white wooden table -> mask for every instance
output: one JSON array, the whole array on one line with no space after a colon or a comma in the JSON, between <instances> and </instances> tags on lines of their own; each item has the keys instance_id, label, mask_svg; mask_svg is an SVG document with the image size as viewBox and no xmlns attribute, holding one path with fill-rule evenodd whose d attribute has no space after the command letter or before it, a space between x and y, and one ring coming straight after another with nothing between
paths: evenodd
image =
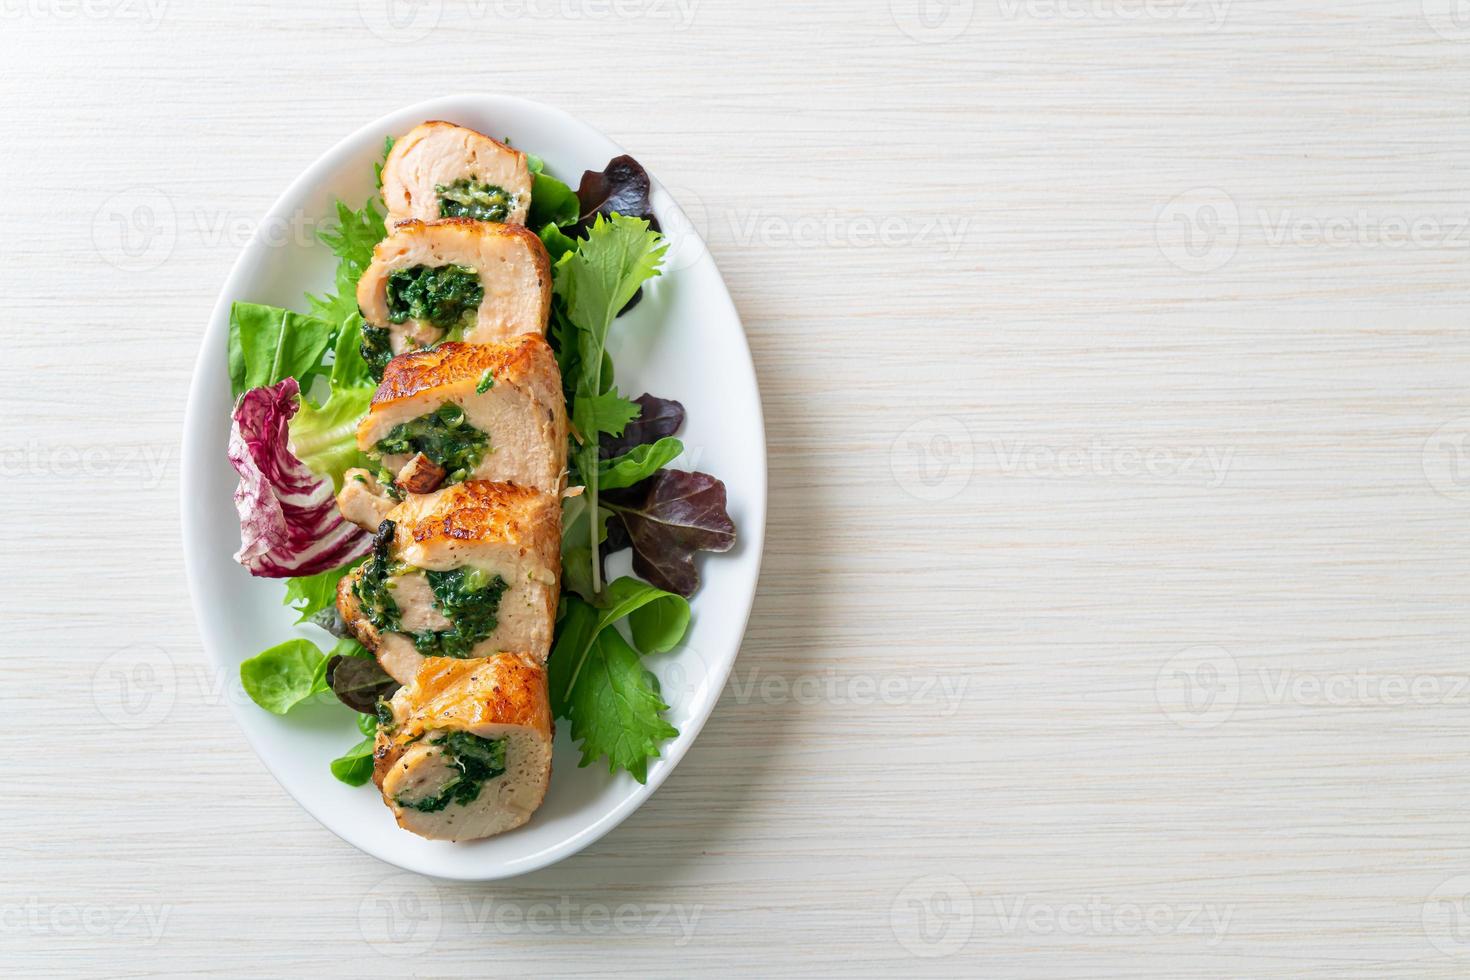
<instances>
[{"instance_id":1,"label":"white wooden table","mask_svg":"<svg viewBox=\"0 0 1470 980\"><path fill-rule=\"evenodd\" d=\"M383 0L209 3L175 0L0 0L0 178L10 230L0 263L7 382L0 390L7 758L0 851L0 972L7 976L807 976L1465 976L1470 963L1470 18L1450 0L811 0L433 0L391 11ZM769 540L760 592L735 676L697 746L651 803L592 849L556 867L510 882L472 887L406 877L341 843L295 806L244 744L199 648L182 570L176 501L180 420L198 338L222 280L266 204L326 146L391 107L454 91L510 91L565 106L631 148L700 221L744 315L764 393L772 474Z\"/></svg>"}]
</instances>

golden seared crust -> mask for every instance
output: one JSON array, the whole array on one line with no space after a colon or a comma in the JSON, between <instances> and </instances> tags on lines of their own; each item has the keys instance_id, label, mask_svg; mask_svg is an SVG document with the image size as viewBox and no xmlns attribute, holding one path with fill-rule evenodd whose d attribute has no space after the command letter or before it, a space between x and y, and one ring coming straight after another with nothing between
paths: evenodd
<instances>
[{"instance_id":1,"label":"golden seared crust","mask_svg":"<svg viewBox=\"0 0 1470 980\"><path fill-rule=\"evenodd\" d=\"M399 690L392 700L394 726L391 733L379 729L374 752L374 782L381 788L384 776L405 750L428 733L437 730L482 730L492 725L528 729L548 739L553 733L545 670L534 659L523 654L506 652L482 659L427 658L412 682Z\"/></svg>"},{"instance_id":2,"label":"golden seared crust","mask_svg":"<svg viewBox=\"0 0 1470 980\"><path fill-rule=\"evenodd\" d=\"M390 361L385 370L383 379L371 402L374 411L429 390L467 381L478 383L487 371L493 372L497 383L523 384L532 379L554 378L559 392L560 376L554 353L544 339L537 335L523 335L506 342L482 344L447 342L430 349L401 355Z\"/></svg>"},{"instance_id":3,"label":"golden seared crust","mask_svg":"<svg viewBox=\"0 0 1470 980\"><path fill-rule=\"evenodd\" d=\"M503 229L510 231L526 229L462 217L432 219L427 221L420 219L406 219L395 223L393 233L418 234L431 227L461 227L477 234L486 229ZM488 237L497 237L493 231ZM389 240L385 238L379 245L383 244Z\"/></svg>"},{"instance_id":4,"label":"golden seared crust","mask_svg":"<svg viewBox=\"0 0 1470 980\"><path fill-rule=\"evenodd\" d=\"M515 545L524 554L535 554L545 568L560 576L560 502L556 496L514 484L483 481L468 481L425 495L410 497L391 512L388 518L397 524L395 551L399 553L410 543L422 546L454 542Z\"/></svg>"},{"instance_id":5,"label":"golden seared crust","mask_svg":"<svg viewBox=\"0 0 1470 980\"><path fill-rule=\"evenodd\" d=\"M532 658L522 653L502 652L492 657L477 659L427 658L410 686L406 700L414 705L410 726L418 725L425 729L446 727L475 728L486 725L506 725L531 728L549 736L551 722L547 697L546 671Z\"/></svg>"},{"instance_id":6,"label":"golden seared crust","mask_svg":"<svg viewBox=\"0 0 1470 980\"><path fill-rule=\"evenodd\" d=\"M355 585L363 573L365 566L359 565L339 581L336 599L337 608L347 630L355 639L371 652L376 652L381 641L381 635L378 630L365 616L354 590Z\"/></svg>"}]
</instances>

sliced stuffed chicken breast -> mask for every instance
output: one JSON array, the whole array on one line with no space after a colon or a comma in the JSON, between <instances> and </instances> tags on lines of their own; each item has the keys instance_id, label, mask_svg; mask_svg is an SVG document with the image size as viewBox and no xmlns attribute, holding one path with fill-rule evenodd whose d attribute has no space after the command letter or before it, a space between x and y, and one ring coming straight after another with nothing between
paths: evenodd
<instances>
[{"instance_id":1,"label":"sliced stuffed chicken breast","mask_svg":"<svg viewBox=\"0 0 1470 980\"><path fill-rule=\"evenodd\" d=\"M462 660L434 658L425 661L410 680L390 701L391 718L379 726L374 755L374 780L401 827L428 839L458 841L489 837L523 825L544 800L552 765L552 724L544 665L532 657L510 651L482 659Z\"/></svg>"},{"instance_id":2,"label":"sliced stuffed chicken breast","mask_svg":"<svg viewBox=\"0 0 1470 980\"><path fill-rule=\"evenodd\" d=\"M442 121L428 121L396 140L382 168L382 194L387 207L387 224L390 229L403 220L457 217L519 225L526 221L531 200L533 180L525 154L475 130Z\"/></svg>"},{"instance_id":3,"label":"sliced stuffed chicken breast","mask_svg":"<svg viewBox=\"0 0 1470 980\"><path fill-rule=\"evenodd\" d=\"M524 334L544 335L551 303L550 260L538 236L524 228L460 218L402 222L375 247L373 259L359 280L356 298L364 318L364 353L370 364L382 364L391 355L426 347L445 339L484 343L506 340Z\"/></svg>"},{"instance_id":4,"label":"sliced stuffed chicken breast","mask_svg":"<svg viewBox=\"0 0 1470 980\"><path fill-rule=\"evenodd\" d=\"M366 418L358 425L357 447L380 465L374 484L391 485L400 493L424 493L467 480L507 482L553 494L561 493L565 482L568 426L561 377L553 351L540 336L528 335L503 343L476 345L448 342L428 350L402 355L389 363ZM371 507L355 507L351 515L344 504L343 513L351 521L360 516L373 522L366 527L374 531L384 516ZM371 486L360 486L351 489L352 500L370 497Z\"/></svg>"},{"instance_id":5,"label":"sliced stuffed chicken breast","mask_svg":"<svg viewBox=\"0 0 1470 980\"><path fill-rule=\"evenodd\" d=\"M372 556L339 584L338 609L351 633L376 655L384 670L402 684L416 675L426 657L479 658L509 649L524 652L544 662L550 650L560 579L560 501L555 495L507 483L471 481L420 496L412 496L389 512L377 531Z\"/></svg>"}]
</instances>

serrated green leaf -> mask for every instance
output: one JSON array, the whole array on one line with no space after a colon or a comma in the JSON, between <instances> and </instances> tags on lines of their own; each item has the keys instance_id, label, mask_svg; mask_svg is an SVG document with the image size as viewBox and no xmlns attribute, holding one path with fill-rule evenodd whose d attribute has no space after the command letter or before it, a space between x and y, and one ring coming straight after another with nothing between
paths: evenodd
<instances>
[{"instance_id":1,"label":"serrated green leaf","mask_svg":"<svg viewBox=\"0 0 1470 980\"><path fill-rule=\"evenodd\" d=\"M615 317L627 304L643 283L659 274L667 244L661 235L651 232L648 221L618 215L609 220L598 217L584 242L560 262L554 286L557 294L563 298L569 318L579 328L592 334L600 351L605 345L607 331Z\"/></svg>"},{"instance_id":2,"label":"serrated green leaf","mask_svg":"<svg viewBox=\"0 0 1470 980\"><path fill-rule=\"evenodd\" d=\"M690 620L690 609L686 599L625 575L607 585L601 605L593 606L569 595L552 660L559 658L554 671L561 679L559 690L564 695L578 684L596 638L627 617L636 641L644 652L667 652L681 641ZM593 617L589 625L579 620L591 609Z\"/></svg>"},{"instance_id":3,"label":"serrated green leaf","mask_svg":"<svg viewBox=\"0 0 1470 980\"><path fill-rule=\"evenodd\" d=\"M610 772L623 768L641 783L646 782L648 760L659 756L661 744L679 733L661 714L668 709L659 692L657 678L643 667L639 654L616 629L606 629L596 634L590 645L584 666L566 694L565 705L572 738L580 742L581 765L585 766L602 756L608 760ZM585 622L585 614L578 614L579 622Z\"/></svg>"},{"instance_id":4,"label":"serrated green leaf","mask_svg":"<svg viewBox=\"0 0 1470 980\"><path fill-rule=\"evenodd\" d=\"M595 454L598 434L620 435L629 421L639 416L640 405L621 396L615 388L599 395L579 394L574 404L574 423L584 439L588 440Z\"/></svg>"},{"instance_id":5,"label":"serrated green leaf","mask_svg":"<svg viewBox=\"0 0 1470 980\"><path fill-rule=\"evenodd\" d=\"M374 247L386 236L384 217L373 200L369 200L359 210L353 210L340 200L335 203L337 222L334 227L321 230L318 236L340 260L335 274L334 291L322 297L307 295L313 314L334 324L341 324L358 312L356 290L358 281L371 261Z\"/></svg>"}]
</instances>

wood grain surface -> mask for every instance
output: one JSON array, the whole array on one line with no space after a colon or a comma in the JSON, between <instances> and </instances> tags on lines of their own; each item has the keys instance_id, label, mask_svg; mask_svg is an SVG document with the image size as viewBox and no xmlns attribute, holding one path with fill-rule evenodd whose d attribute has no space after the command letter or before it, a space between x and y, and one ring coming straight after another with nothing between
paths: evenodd
<instances>
[{"instance_id":1,"label":"wood grain surface","mask_svg":"<svg viewBox=\"0 0 1470 980\"><path fill-rule=\"evenodd\" d=\"M206 3L181 0L0 0L0 182L11 228L0 263L7 383L0 387L8 772L0 850L0 972L7 976L454 976L1459 977L1470 971L1470 324L1470 10L1452 0L808 0L394 0ZM181 562L177 496L183 404L201 331L226 273L271 200L331 143L392 107L458 91L510 92L557 104L612 135L670 187L705 233L745 319L763 391L772 471L767 555L749 634L720 706L680 769L639 813L577 858L509 883L464 886L402 875L333 838L287 798L243 740L199 646Z\"/></svg>"}]
</instances>

